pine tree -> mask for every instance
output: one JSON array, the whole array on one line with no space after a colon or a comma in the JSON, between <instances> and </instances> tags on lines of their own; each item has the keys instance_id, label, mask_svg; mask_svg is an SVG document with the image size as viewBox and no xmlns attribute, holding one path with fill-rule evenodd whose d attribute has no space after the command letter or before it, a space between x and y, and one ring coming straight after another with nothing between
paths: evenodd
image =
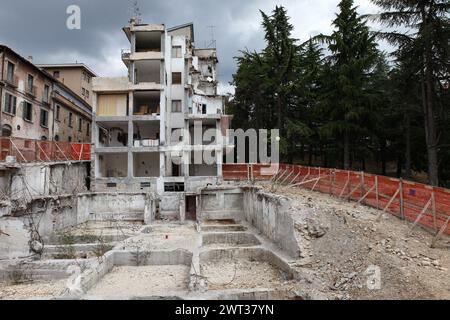
<instances>
[{"instance_id":1,"label":"pine tree","mask_svg":"<svg viewBox=\"0 0 450 320\"><path fill-rule=\"evenodd\" d=\"M439 185L439 159L438 155L439 145L439 134L437 107L441 102L440 95L442 90L440 80L444 78L448 79L450 72L450 22L449 18L450 4L449 0L373 0L371 1L386 11L374 17L389 27L406 27L410 31L406 33L394 32L382 33L378 35L399 46L399 53L407 53L416 60L417 71L421 78L422 94L422 99L427 147L429 184L434 185Z\"/></svg>"},{"instance_id":2,"label":"pine tree","mask_svg":"<svg viewBox=\"0 0 450 320\"><path fill-rule=\"evenodd\" d=\"M351 139L365 134L364 121L370 117L365 89L368 78L367 74L374 65L378 53L374 37L369 34L369 30L363 17L359 16L352 0L342 0L339 5L339 12L333 23L335 29L331 36L322 35L316 38L328 44L331 55L329 59L329 67L330 73L328 78L327 111L329 118L322 128L323 132L330 136L338 135L342 138L343 158L343 166L346 170L350 168Z\"/></svg>"}]
</instances>

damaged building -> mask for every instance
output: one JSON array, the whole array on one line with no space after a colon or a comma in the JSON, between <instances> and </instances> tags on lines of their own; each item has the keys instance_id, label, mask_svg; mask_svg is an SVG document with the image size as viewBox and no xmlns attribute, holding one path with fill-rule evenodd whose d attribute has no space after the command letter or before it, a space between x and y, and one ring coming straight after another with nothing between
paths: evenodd
<instances>
[{"instance_id":1,"label":"damaged building","mask_svg":"<svg viewBox=\"0 0 450 320\"><path fill-rule=\"evenodd\" d=\"M194 27L192 23L169 28L164 25L146 24L138 24L133 21L123 29L130 43L130 49L122 50L122 59L128 69L128 76L115 78L93 78L93 103L94 115L92 164L93 190L98 192L139 191L155 192L161 199L161 214L167 218L180 219L188 208L192 208L195 219L195 195L198 187L220 183L222 176L222 160L226 149L232 147L225 138L229 118L224 111L224 97L217 94L217 53L215 48L197 49L194 44ZM202 158L206 150L215 161L194 161ZM208 131L215 133L207 140L204 133ZM201 138L195 138L195 132L201 134Z\"/></svg>"}]
</instances>

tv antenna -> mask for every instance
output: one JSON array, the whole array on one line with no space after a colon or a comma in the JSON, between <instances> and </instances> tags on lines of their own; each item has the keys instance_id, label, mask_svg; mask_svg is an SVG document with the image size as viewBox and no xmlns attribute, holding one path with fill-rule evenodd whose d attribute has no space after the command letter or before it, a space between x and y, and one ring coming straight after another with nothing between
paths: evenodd
<instances>
[{"instance_id":1,"label":"tv antenna","mask_svg":"<svg viewBox=\"0 0 450 320\"><path fill-rule=\"evenodd\" d=\"M206 27L209 29L210 37L209 43L208 41L205 41L205 47L208 48L216 48L217 43L215 39L215 30L216 26L212 25Z\"/></svg>"},{"instance_id":2,"label":"tv antenna","mask_svg":"<svg viewBox=\"0 0 450 320\"><path fill-rule=\"evenodd\" d=\"M142 22L140 8L137 0L130 0L130 5L129 9L130 13L130 23L139 24Z\"/></svg>"}]
</instances>

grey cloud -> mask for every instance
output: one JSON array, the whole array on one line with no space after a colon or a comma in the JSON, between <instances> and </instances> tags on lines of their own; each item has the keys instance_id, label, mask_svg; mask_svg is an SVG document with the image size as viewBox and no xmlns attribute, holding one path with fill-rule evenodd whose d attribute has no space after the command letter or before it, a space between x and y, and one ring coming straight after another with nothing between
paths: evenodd
<instances>
[{"instance_id":1,"label":"grey cloud","mask_svg":"<svg viewBox=\"0 0 450 320\"><path fill-rule=\"evenodd\" d=\"M17 0L13 1L1 0L2 8L0 15L0 42L11 47L25 56L32 55L36 63L75 62L67 59L85 62L102 76L114 76L126 72L120 61L120 49L128 47L128 42L121 29L127 23L130 16L130 0ZM257 0L250 1L234 0L223 1L215 0L157 0L148 1L140 0L139 4L143 21L149 23L165 23L168 27L194 21L197 47L202 47L210 38L210 30L206 27L214 24L220 63L220 78L223 83L231 81L235 68L234 58L242 49L259 50L264 46L263 34L260 25L260 15L258 9L271 10L280 2L287 5L289 15L293 17L293 21L301 23L302 17L312 14L306 10L296 10L300 5L311 6L311 0L289 0L279 1ZM66 8L73 4L79 5L82 11L82 30L67 30L66 25ZM315 27L295 24L296 29L323 32ZM330 21L328 16L322 16L322 12L316 12L318 19L322 19L321 23L328 26ZM338 0L319 0L328 3L334 9Z\"/></svg>"}]
</instances>

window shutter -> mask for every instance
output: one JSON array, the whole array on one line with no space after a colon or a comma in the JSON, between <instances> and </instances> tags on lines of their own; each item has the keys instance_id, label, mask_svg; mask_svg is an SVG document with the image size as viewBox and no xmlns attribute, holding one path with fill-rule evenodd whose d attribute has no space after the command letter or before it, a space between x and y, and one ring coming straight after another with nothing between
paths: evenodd
<instances>
[{"instance_id":1,"label":"window shutter","mask_svg":"<svg viewBox=\"0 0 450 320\"><path fill-rule=\"evenodd\" d=\"M12 112L15 116L16 114L16 109L17 101L17 97L14 96L13 99L13 103Z\"/></svg>"}]
</instances>

